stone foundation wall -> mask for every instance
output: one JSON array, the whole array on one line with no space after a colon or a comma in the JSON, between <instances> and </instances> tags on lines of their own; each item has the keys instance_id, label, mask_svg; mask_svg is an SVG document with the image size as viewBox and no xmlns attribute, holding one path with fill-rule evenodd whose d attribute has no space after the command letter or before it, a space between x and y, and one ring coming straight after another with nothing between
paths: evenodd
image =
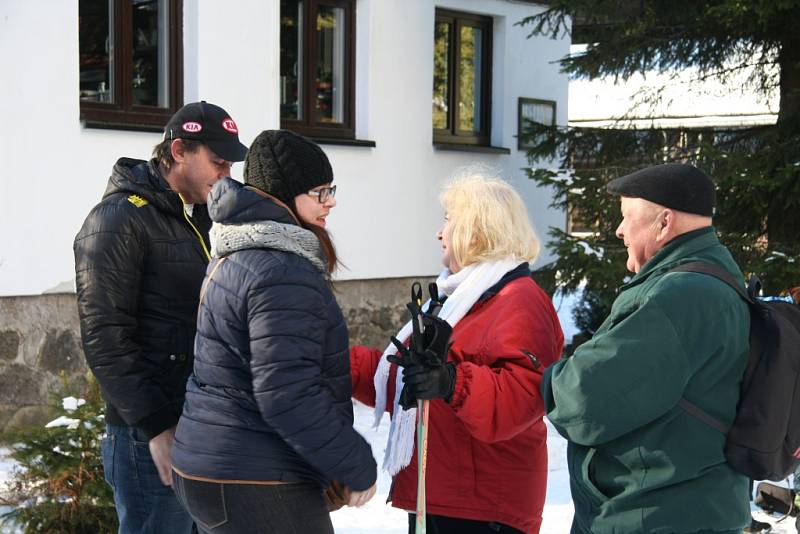
<instances>
[{"instance_id":1,"label":"stone foundation wall","mask_svg":"<svg viewBox=\"0 0 800 534\"><path fill-rule=\"evenodd\" d=\"M365 280L336 282L334 292L341 307L348 325L351 344L369 345L383 349L389 344L389 337L395 334L409 319L406 305L410 299L410 290L413 282L418 281L425 287L436 278L395 278L393 279ZM427 288L422 293L428 295Z\"/></svg>"},{"instance_id":2,"label":"stone foundation wall","mask_svg":"<svg viewBox=\"0 0 800 534\"><path fill-rule=\"evenodd\" d=\"M0 432L8 428L44 423L52 416L48 408L50 397L59 388L60 374L64 373L71 384L80 385L85 379L87 368L82 352L75 293L12 297L0 297ZM417 278L344 281L335 283L335 293L349 326L351 343L385 348L390 338L408 320L405 305L409 298L412 281L418 280L426 285L429 279Z\"/></svg>"},{"instance_id":3,"label":"stone foundation wall","mask_svg":"<svg viewBox=\"0 0 800 534\"><path fill-rule=\"evenodd\" d=\"M0 429L40 423L49 416L48 403L51 393L58 390L60 372L64 372L72 384L84 380L86 367L81 348L75 294L48 294L39 296L0 297Z\"/></svg>"}]
</instances>

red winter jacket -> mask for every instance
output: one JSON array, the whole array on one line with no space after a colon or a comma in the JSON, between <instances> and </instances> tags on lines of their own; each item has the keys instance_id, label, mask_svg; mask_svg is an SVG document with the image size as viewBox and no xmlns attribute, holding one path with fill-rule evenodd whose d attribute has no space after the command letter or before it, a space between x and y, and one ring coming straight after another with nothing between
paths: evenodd
<instances>
[{"instance_id":1,"label":"red winter jacket","mask_svg":"<svg viewBox=\"0 0 800 534\"><path fill-rule=\"evenodd\" d=\"M451 404L439 399L431 401L426 481L427 512L436 515L483 521L495 521L529 533L539 533L545 497L548 468L543 402L539 391L543 370L561 356L563 336L556 313L549 298L529 276L522 276L490 289L454 327L449 360L457 363L456 382ZM373 407L375 402L373 378L382 351L362 346L353 346L350 353L354 397ZM395 507L411 511L416 509L417 455L415 450L411 463L394 478L390 499ZM387 399L387 410L391 411L397 368L392 364ZM541 364L538 368L521 349L531 352Z\"/></svg>"}]
</instances>

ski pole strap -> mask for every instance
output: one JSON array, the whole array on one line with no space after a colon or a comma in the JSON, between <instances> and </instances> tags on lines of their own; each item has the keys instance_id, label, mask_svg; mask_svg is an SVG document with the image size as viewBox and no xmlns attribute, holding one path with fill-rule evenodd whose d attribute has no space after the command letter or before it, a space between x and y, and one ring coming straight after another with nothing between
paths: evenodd
<instances>
[{"instance_id":1,"label":"ski pole strap","mask_svg":"<svg viewBox=\"0 0 800 534\"><path fill-rule=\"evenodd\" d=\"M427 311L430 315L434 316L438 316L443 306L443 302L439 298L439 292L437 284L435 282L431 282L428 287L430 296L430 303Z\"/></svg>"}]
</instances>

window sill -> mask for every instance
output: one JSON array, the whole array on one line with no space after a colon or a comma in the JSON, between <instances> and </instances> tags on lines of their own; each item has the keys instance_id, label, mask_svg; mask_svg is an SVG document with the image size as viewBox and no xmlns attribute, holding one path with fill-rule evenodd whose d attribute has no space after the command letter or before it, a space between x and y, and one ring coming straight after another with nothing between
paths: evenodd
<instances>
[{"instance_id":1,"label":"window sill","mask_svg":"<svg viewBox=\"0 0 800 534\"><path fill-rule=\"evenodd\" d=\"M449 143L434 143L433 146L438 150L449 151L473 152L495 154L511 154L511 149L504 147L499 147L483 145L473 145Z\"/></svg>"},{"instance_id":2,"label":"window sill","mask_svg":"<svg viewBox=\"0 0 800 534\"><path fill-rule=\"evenodd\" d=\"M376 147L376 142L371 140L346 139L340 138L334 138L312 137L311 139L318 144L327 145L349 146L371 148Z\"/></svg>"},{"instance_id":3,"label":"window sill","mask_svg":"<svg viewBox=\"0 0 800 534\"><path fill-rule=\"evenodd\" d=\"M150 132L163 133L164 129L164 126L141 124L118 123L112 122L105 122L89 120L83 120L82 125L88 129L97 129L116 130L129 131Z\"/></svg>"}]
</instances>

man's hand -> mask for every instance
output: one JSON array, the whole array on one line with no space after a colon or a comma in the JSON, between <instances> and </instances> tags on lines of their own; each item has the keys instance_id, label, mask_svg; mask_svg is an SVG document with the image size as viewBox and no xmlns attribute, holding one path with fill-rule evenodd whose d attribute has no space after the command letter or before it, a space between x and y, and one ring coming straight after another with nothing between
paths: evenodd
<instances>
[{"instance_id":1,"label":"man's hand","mask_svg":"<svg viewBox=\"0 0 800 534\"><path fill-rule=\"evenodd\" d=\"M149 441L149 447L152 458L155 464L162 482L166 486L172 486L172 477L171 450L174 442L175 434L175 427L171 427L156 436Z\"/></svg>"},{"instance_id":2,"label":"man's hand","mask_svg":"<svg viewBox=\"0 0 800 534\"><path fill-rule=\"evenodd\" d=\"M352 506L359 507L365 504L375 495L376 491L376 484L373 484L369 489L362 491L352 491L349 497L348 506Z\"/></svg>"}]
</instances>

